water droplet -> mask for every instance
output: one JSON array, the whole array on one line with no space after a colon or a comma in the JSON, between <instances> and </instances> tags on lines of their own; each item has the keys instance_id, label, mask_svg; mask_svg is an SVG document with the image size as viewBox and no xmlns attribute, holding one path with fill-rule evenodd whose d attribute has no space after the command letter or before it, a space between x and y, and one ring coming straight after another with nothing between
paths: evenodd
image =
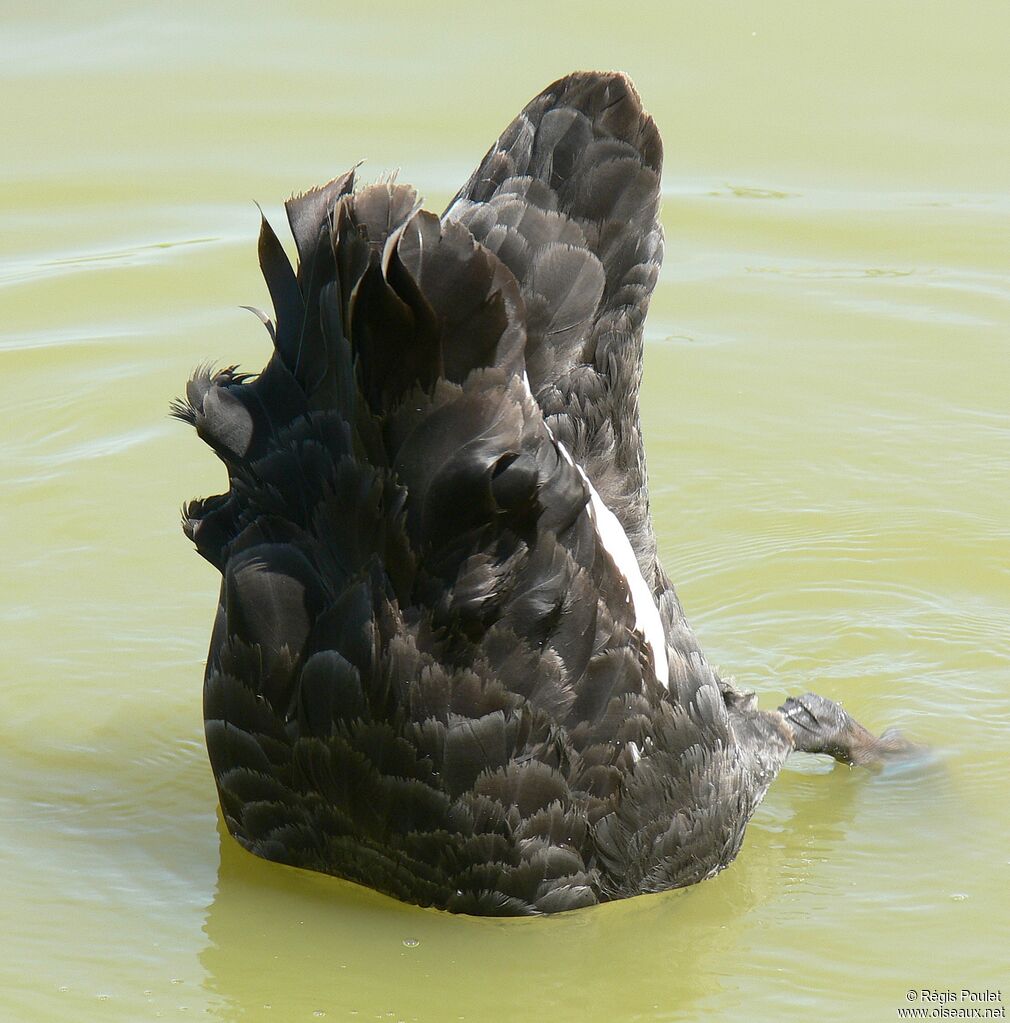
<instances>
[{"instance_id":1,"label":"water droplet","mask_svg":"<svg viewBox=\"0 0 1010 1023\"><path fill-rule=\"evenodd\" d=\"M420 942L418 938L403 938L402 944L406 947L411 948L419 946Z\"/></svg>"},{"instance_id":2,"label":"water droplet","mask_svg":"<svg viewBox=\"0 0 1010 1023\"><path fill-rule=\"evenodd\" d=\"M968 894L964 893L953 893L951 896L952 901L967 901L969 898Z\"/></svg>"}]
</instances>

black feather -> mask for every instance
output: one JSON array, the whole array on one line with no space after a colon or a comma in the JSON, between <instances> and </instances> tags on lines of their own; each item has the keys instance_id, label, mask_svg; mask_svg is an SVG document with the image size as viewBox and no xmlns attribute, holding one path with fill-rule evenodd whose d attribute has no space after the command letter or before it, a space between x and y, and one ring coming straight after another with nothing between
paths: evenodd
<instances>
[{"instance_id":1,"label":"black feather","mask_svg":"<svg viewBox=\"0 0 1010 1023\"><path fill-rule=\"evenodd\" d=\"M245 847L264 857L349 878L401 898L461 912L512 914L555 912L697 879L728 863L753 806L748 760L735 738L718 676L706 665L656 557L648 510L637 401L645 310L663 251L657 213L661 149L657 132L623 75L581 74L562 79L533 100L499 139L441 220L421 210L411 188L386 182L355 191L353 170L285 204L300 263L294 271L269 223L261 224L258 255L274 308L274 354L258 377L200 367L172 413L193 426L228 466L229 493L189 503L183 529L224 578L203 688L207 743L228 828ZM590 508L593 487L624 524L666 628L672 689L657 679L625 577L602 540Z\"/></svg>"}]
</instances>

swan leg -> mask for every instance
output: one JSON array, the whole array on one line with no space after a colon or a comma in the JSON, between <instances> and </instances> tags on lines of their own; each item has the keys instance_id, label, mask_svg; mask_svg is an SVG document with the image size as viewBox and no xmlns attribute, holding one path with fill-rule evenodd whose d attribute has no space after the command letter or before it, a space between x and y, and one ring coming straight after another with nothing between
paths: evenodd
<instances>
[{"instance_id":1,"label":"swan leg","mask_svg":"<svg viewBox=\"0 0 1010 1023\"><path fill-rule=\"evenodd\" d=\"M794 747L797 751L828 754L843 763L859 766L871 765L921 754L924 748L907 740L895 729L890 729L877 737L853 718L838 703L816 694L808 693L798 697L790 697L779 709L794 736Z\"/></svg>"}]
</instances>

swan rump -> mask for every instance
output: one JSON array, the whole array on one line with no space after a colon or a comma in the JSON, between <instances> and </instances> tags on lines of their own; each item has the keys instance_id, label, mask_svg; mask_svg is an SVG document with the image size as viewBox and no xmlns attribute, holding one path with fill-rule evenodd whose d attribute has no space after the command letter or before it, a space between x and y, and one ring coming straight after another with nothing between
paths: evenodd
<instances>
[{"instance_id":1,"label":"swan rump","mask_svg":"<svg viewBox=\"0 0 1010 1023\"><path fill-rule=\"evenodd\" d=\"M638 407L643 321L663 252L657 219L661 141L626 77L616 74L574 74L547 88L507 128L441 218L422 210L411 187L387 182L356 189L353 171L286 203L299 263L295 272L267 221L260 227L259 256L274 308L272 356L260 375L200 368L174 410L224 459L230 491L186 506L184 530L223 578L203 690L207 742L227 827L239 842L260 856L354 880L408 901L471 913L523 914L556 911L699 881L733 859L751 813L794 740L782 714L763 714L708 667L658 561L649 513Z\"/></svg>"}]
</instances>

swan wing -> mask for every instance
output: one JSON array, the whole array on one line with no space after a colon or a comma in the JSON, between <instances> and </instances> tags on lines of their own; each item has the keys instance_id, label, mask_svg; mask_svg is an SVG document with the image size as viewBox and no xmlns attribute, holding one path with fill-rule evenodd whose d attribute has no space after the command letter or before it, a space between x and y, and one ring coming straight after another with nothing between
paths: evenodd
<instances>
[{"instance_id":1,"label":"swan wing","mask_svg":"<svg viewBox=\"0 0 1010 1023\"><path fill-rule=\"evenodd\" d=\"M657 127L645 111L630 80L623 73L573 73L550 86L528 104L502 134L446 210L444 219L465 224L478 240L497 254L516 276L527 310L527 365L531 387L552 430L584 468L598 493L625 529L650 589L656 586L656 546L649 516L646 469L638 406L644 320L662 260L663 238L658 216L662 147Z\"/></svg>"},{"instance_id":2,"label":"swan wing","mask_svg":"<svg viewBox=\"0 0 1010 1023\"><path fill-rule=\"evenodd\" d=\"M614 72L580 72L558 80L531 101L500 136L444 213L443 219L465 224L475 237L498 255L515 275L528 312L527 365L531 387L550 428L585 471L595 491L623 529L657 610L666 642L670 690L678 701L689 702L700 687L711 684L712 674L675 591L660 562L650 513L646 463L639 409L644 322L663 257L663 232L658 218L663 143L628 76Z\"/></svg>"}]
</instances>

